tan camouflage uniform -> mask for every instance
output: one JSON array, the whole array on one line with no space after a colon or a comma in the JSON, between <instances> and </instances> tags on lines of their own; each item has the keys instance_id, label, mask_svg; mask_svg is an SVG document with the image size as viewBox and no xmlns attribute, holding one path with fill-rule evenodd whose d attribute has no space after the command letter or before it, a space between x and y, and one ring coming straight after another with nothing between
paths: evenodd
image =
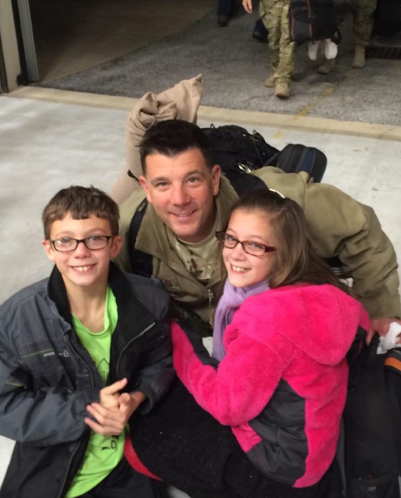
<instances>
[{"instance_id":1,"label":"tan camouflage uniform","mask_svg":"<svg viewBox=\"0 0 401 498\"><path fill-rule=\"evenodd\" d=\"M290 0L260 0L259 8L261 18L265 26L269 32L270 61L275 75L275 83L284 82L290 84L292 75L294 68L294 42L290 42L289 31L289 6Z\"/></svg>"},{"instance_id":2,"label":"tan camouflage uniform","mask_svg":"<svg viewBox=\"0 0 401 498\"><path fill-rule=\"evenodd\" d=\"M355 45L360 45L366 47L369 43L373 27L373 14L376 8L377 0L351 0L351 5L353 16L353 33Z\"/></svg>"},{"instance_id":3,"label":"tan camouflage uniform","mask_svg":"<svg viewBox=\"0 0 401 498\"><path fill-rule=\"evenodd\" d=\"M350 5L352 10L353 20L353 36L355 45L360 45L366 47L369 43L373 27L374 20L373 15L376 8L377 0L350 0ZM341 0L334 0L334 3L336 10L338 26L343 20L342 9L348 2Z\"/></svg>"}]
</instances>

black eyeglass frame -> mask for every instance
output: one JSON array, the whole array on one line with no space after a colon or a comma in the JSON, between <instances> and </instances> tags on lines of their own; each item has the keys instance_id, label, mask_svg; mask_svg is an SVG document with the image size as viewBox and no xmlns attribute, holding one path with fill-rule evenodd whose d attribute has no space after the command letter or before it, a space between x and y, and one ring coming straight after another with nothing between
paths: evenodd
<instances>
[{"instance_id":1,"label":"black eyeglass frame","mask_svg":"<svg viewBox=\"0 0 401 498\"><path fill-rule=\"evenodd\" d=\"M87 249L91 251L95 251L104 249L108 246L109 242L109 240L113 238L114 237L113 235L107 236L103 235L99 235L95 237L97 237L102 239L106 239L106 243L103 247L95 249L88 247L87 242L90 239L95 236L93 236L87 237L83 239L78 239L71 237L65 237L73 241L77 242L76 243L74 248L66 250L61 250L57 248L55 243L63 239L57 239L49 240L53 248L58 252L71 252L75 251L80 243L83 243Z\"/></svg>"},{"instance_id":2,"label":"black eyeglass frame","mask_svg":"<svg viewBox=\"0 0 401 498\"><path fill-rule=\"evenodd\" d=\"M229 234L224 231L220 231L215 233L215 235L219 243L228 248L233 249L240 243L243 249L247 254L257 257L262 257L266 253L277 251L276 247L266 245L262 243L254 241L249 240L241 241L234 236ZM264 253L259 255L249 252L246 248L244 244L254 244L256 243L264 249ZM235 245L231 247L227 246L225 236L227 235L235 240Z\"/></svg>"}]
</instances>

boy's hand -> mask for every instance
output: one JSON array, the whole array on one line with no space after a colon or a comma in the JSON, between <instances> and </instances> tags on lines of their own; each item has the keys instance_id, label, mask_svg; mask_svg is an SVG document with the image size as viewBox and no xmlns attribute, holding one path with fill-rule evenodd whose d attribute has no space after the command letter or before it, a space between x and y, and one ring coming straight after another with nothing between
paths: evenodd
<instances>
[{"instance_id":1,"label":"boy's hand","mask_svg":"<svg viewBox=\"0 0 401 498\"><path fill-rule=\"evenodd\" d=\"M252 13L252 0L242 0L242 4L246 12L250 14Z\"/></svg>"},{"instance_id":2,"label":"boy's hand","mask_svg":"<svg viewBox=\"0 0 401 498\"><path fill-rule=\"evenodd\" d=\"M124 429L129 419L141 402L145 399L145 395L140 392L136 392L132 393L124 393L118 396L117 401L118 405L118 409L112 408L111 409L105 408L98 403L93 403L87 407L88 412L94 417L96 421L88 418L84 419L85 423L94 431L104 436L113 435L119 435Z\"/></svg>"},{"instance_id":3,"label":"boy's hand","mask_svg":"<svg viewBox=\"0 0 401 498\"><path fill-rule=\"evenodd\" d=\"M114 409L117 410L119 406L119 402L118 399L120 395L120 391L125 387L128 381L125 378L112 384L100 390L99 397L100 401L100 405L105 408L110 410Z\"/></svg>"}]
</instances>

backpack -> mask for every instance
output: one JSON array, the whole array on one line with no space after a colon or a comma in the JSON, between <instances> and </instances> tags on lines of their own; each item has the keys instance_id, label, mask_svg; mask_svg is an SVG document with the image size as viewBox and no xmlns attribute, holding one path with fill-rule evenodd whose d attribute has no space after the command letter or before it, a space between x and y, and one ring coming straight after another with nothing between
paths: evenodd
<instances>
[{"instance_id":1,"label":"backpack","mask_svg":"<svg viewBox=\"0 0 401 498\"><path fill-rule=\"evenodd\" d=\"M262 136L255 129L251 134L245 128L235 125L228 125L217 127L212 126L202 129L208 137L212 152L213 163L220 165L225 175L231 175L229 179L238 171L249 173L264 166L275 166L288 173L306 171L316 184L320 182L326 169L327 159L323 152L313 147L309 147L299 144L288 144L281 152L267 143ZM233 184L240 196L244 191L252 190L247 187L242 189L240 185Z\"/></svg>"},{"instance_id":2,"label":"backpack","mask_svg":"<svg viewBox=\"0 0 401 498\"><path fill-rule=\"evenodd\" d=\"M394 349L384 354L377 354L379 339L377 334L368 347L364 339L359 344L357 353L350 351L348 356L349 370L348 393L344 413L344 455L346 490L346 498L401 498L398 478L401 468L401 349ZM362 336L358 335L356 341L361 341Z\"/></svg>"},{"instance_id":3,"label":"backpack","mask_svg":"<svg viewBox=\"0 0 401 498\"><path fill-rule=\"evenodd\" d=\"M341 40L341 36L337 28L336 23L333 0L290 0L289 19L289 25L290 39L300 45L305 42L326 39L330 39L338 44Z\"/></svg>"},{"instance_id":4,"label":"backpack","mask_svg":"<svg viewBox=\"0 0 401 498\"><path fill-rule=\"evenodd\" d=\"M374 16L374 22L373 35L377 35L387 37L389 37L401 31L401 0L378 0Z\"/></svg>"}]
</instances>

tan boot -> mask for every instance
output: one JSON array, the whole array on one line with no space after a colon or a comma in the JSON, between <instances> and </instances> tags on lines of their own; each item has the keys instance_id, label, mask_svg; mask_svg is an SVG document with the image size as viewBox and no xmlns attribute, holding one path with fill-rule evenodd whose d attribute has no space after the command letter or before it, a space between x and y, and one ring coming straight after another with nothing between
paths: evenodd
<instances>
[{"instance_id":1,"label":"tan boot","mask_svg":"<svg viewBox=\"0 0 401 498\"><path fill-rule=\"evenodd\" d=\"M326 75L330 73L334 70L336 63L336 59L326 59L324 63L318 67L317 71L319 74Z\"/></svg>"},{"instance_id":2,"label":"tan boot","mask_svg":"<svg viewBox=\"0 0 401 498\"><path fill-rule=\"evenodd\" d=\"M352 67L356 69L361 69L365 67L365 47L360 45L355 45L355 52Z\"/></svg>"},{"instance_id":3,"label":"tan boot","mask_svg":"<svg viewBox=\"0 0 401 498\"><path fill-rule=\"evenodd\" d=\"M275 87L275 75L273 74L268 78L266 79L264 84L266 87L271 88Z\"/></svg>"},{"instance_id":4,"label":"tan boot","mask_svg":"<svg viewBox=\"0 0 401 498\"><path fill-rule=\"evenodd\" d=\"M280 82L275 85L275 91L274 95L277 97L281 99L285 99L289 98L290 94L290 85L286 82Z\"/></svg>"}]
</instances>

